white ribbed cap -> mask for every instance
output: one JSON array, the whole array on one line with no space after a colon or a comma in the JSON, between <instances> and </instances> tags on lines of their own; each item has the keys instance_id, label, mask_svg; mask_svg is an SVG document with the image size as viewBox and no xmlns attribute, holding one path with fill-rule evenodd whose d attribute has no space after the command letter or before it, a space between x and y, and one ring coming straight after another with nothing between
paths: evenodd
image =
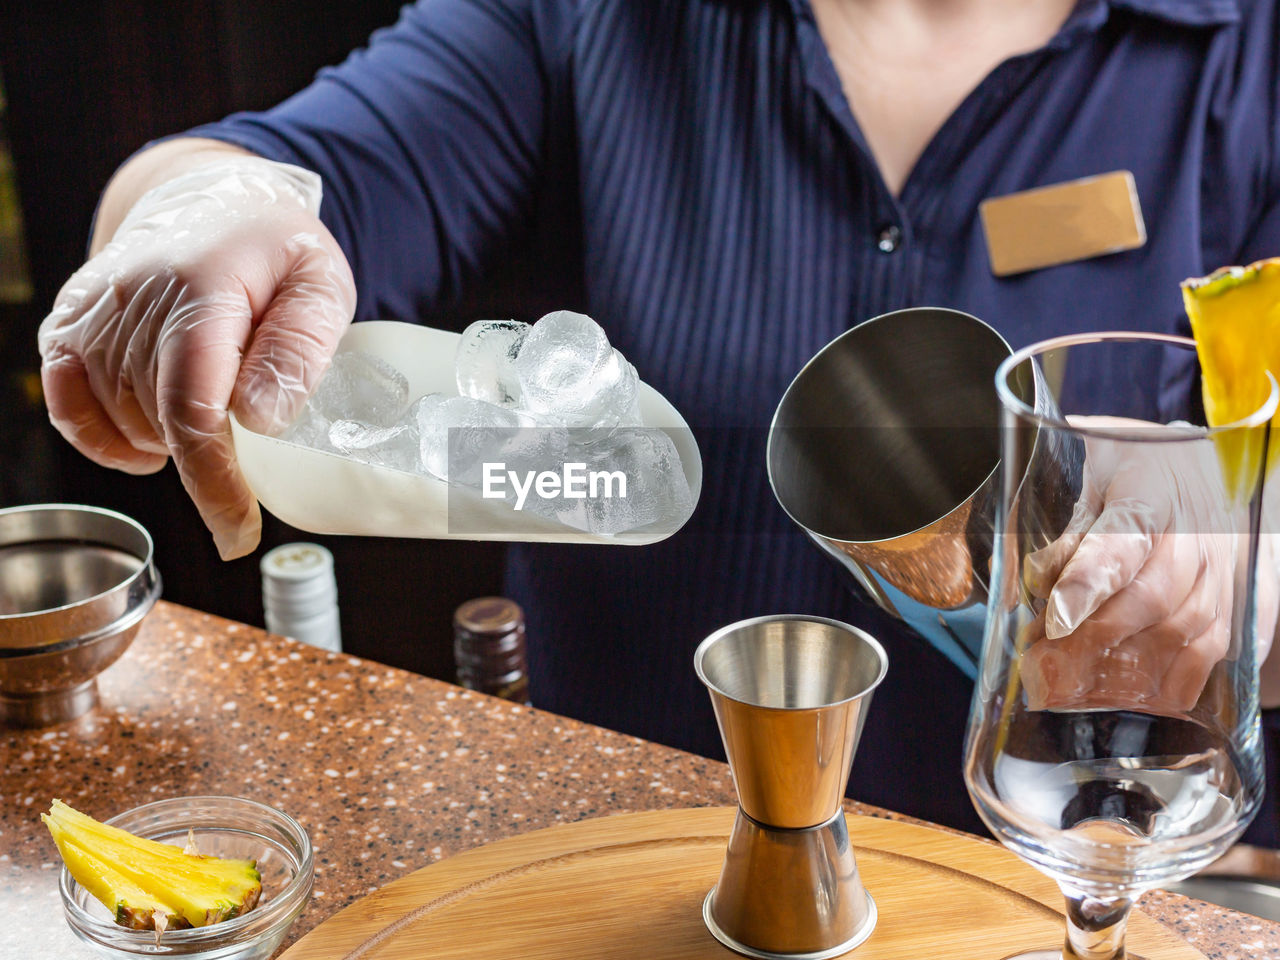
<instances>
[{"instance_id":1,"label":"white ribbed cap","mask_svg":"<svg viewBox=\"0 0 1280 960\"><path fill-rule=\"evenodd\" d=\"M333 573L333 556L324 546L310 543L290 543L275 547L264 555L259 566L264 578L286 583L310 581L318 578L331 577Z\"/></svg>"},{"instance_id":2,"label":"white ribbed cap","mask_svg":"<svg viewBox=\"0 0 1280 960\"><path fill-rule=\"evenodd\" d=\"M308 543L291 543L276 547L263 556L260 565L266 626L271 631L333 650L340 650L340 635L338 631L337 592L332 553L320 545Z\"/></svg>"}]
</instances>

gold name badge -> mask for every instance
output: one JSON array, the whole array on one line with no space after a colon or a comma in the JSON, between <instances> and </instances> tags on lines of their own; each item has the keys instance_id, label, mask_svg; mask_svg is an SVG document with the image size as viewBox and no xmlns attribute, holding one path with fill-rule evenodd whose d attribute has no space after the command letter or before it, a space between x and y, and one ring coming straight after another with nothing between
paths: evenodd
<instances>
[{"instance_id":1,"label":"gold name badge","mask_svg":"<svg viewBox=\"0 0 1280 960\"><path fill-rule=\"evenodd\" d=\"M1134 178L1130 171L1116 171L984 200L979 207L993 275L1006 276L1142 247L1147 238Z\"/></svg>"}]
</instances>

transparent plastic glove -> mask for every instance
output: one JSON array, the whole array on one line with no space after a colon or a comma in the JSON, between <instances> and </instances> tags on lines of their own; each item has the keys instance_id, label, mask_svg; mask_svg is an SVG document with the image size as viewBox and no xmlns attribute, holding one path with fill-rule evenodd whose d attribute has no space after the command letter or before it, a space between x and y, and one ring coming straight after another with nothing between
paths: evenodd
<instances>
[{"instance_id":1,"label":"transparent plastic glove","mask_svg":"<svg viewBox=\"0 0 1280 960\"><path fill-rule=\"evenodd\" d=\"M1032 709L1133 709L1176 714L1193 708L1215 663L1229 654L1235 571L1247 545L1241 522L1229 515L1220 467L1213 442L1122 444L1087 438L1084 485L1072 519L1059 539L1026 560L1024 582L1030 594L1047 599L1039 636L1023 658L1022 675ZM1274 628L1275 602L1262 612L1273 624L1260 632L1269 641ZM1168 426L1142 425L1147 429L1198 431L1193 426L1173 424Z\"/></svg>"},{"instance_id":2,"label":"transparent plastic glove","mask_svg":"<svg viewBox=\"0 0 1280 960\"><path fill-rule=\"evenodd\" d=\"M51 421L76 448L99 464L138 474L156 472L172 456L185 486L225 560L250 552L259 540L261 521L257 503L238 470L229 430L228 409L252 429L274 433L292 420L327 366L354 311L355 293L350 270L337 244L318 218L321 181L309 171L259 158L235 156L197 167L148 191L132 207L106 247L68 279L38 333L43 383Z\"/></svg>"}]
</instances>

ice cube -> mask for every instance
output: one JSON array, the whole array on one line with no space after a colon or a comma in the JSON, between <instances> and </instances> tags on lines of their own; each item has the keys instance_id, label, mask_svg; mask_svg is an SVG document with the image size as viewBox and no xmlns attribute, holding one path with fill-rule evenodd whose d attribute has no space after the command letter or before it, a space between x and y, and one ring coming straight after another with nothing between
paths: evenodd
<instances>
[{"instance_id":1,"label":"ice cube","mask_svg":"<svg viewBox=\"0 0 1280 960\"><path fill-rule=\"evenodd\" d=\"M359 351L346 351L337 354L308 402L310 408L331 423L338 420L353 420L376 426L391 426L404 414L408 403L409 386L406 377L387 362L371 354Z\"/></svg>"},{"instance_id":2,"label":"ice cube","mask_svg":"<svg viewBox=\"0 0 1280 960\"><path fill-rule=\"evenodd\" d=\"M513 364L531 328L529 324L513 320L499 321L478 321L468 326L461 336L455 355L455 372L457 385L460 395L504 406L515 406L519 404L521 391L519 377Z\"/></svg>"},{"instance_id":3,"label":"ice cube","mask_svg":"<svg viewBox=\"0 0 1280 960\"><path fill-rule=\"evenodd\" d=\"M620 470L628 482L627 497L598 497L587 500L590 530L597 533L611 534L659 523L683 523L693 511L694 501L678 452L671 438L659 428L627 428L596 444L595 457L596 469Z\"/></svg>"},{"instance_id":4,"label":"ice cube","mask_svg":"<svg viewBox=\"0 0 1280 960\"><path fill-rule=\"evenodd\" d=\"M605 437L572 444L563 454L566 463L582 463L587 497L530 500L525 508L579 530L607 536L635 530L657 523L683 522L693 511L693 499L674 443L664 431L652 428L622 428Z\"/></svg>"},{"instance_id":5,"label":"ice cube","mask_svg":"<svg viewBox=\"0 0 1280 960\"><path fill-rule=\"evenodd\" d=\"M329 440L330 421L315 410L313 406L308 402L295 420L279 434L279 438L288 442L311 448L335 452Z\"/></svg>"},{"instance_id":6,"label":"ice cube","mask_svg":"<svg viewBox=\"0 0 1280 960\"><path fill-rule=\"evenodd\" d=\"M479 486L480 464L487 458L501 458L502 444L528 423L517 411L473 398L430 394L416 401L411 409L411 414L417 426L420 444L420 466L422 470L441 479Z\"/></svg>"},{"instance_id":7,"label":"ice cube","mask_svg":"<svg viewBox=\"0 0 1280 960\"><path fill-rule=\"evenodd\" d=\"M633 366L615 348L596 381L597 389L593 401L584 413L583 419L589 421L589 425L600 428L625 427L642 427L638 403L639 378Z\"/></svg>"},{"instance_id":8,"label":"ice cube","mask_svg":"<svg viewBox=\"0 0 1280 960\"><path fill-rule=\"evenodd\" d=\"M556 416L570 426L613 428L622 425L639 426L637 399L638 380L634 367L610 346L604 331L590 317L569 311L559 311L545 316L534 324L519 351L514 366L520 382L522 406L534 414Z\"/></svg>"},{"instance_id":9,"label":"ice cube","mask_svg":"<svg viewBox=\"0 0 1280 960\"><path fill-rule=\"evenodd\" d=\"M417 424L413 420L405 419L388 427L381 427L352 420L339 420L330 425L328 436L329 443L338 452L353 459L363 462L409 472L417 472L420 447Z\"/></svg>"}]
</instances>

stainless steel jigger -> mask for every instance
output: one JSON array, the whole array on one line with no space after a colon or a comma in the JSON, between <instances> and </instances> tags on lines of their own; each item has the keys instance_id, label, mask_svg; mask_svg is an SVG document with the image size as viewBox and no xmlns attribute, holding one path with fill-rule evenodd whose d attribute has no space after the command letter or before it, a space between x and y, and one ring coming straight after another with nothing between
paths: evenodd
<instances>
[{"instance_id":1,"label":"stainless steel jigger","mask_svg":"<svg viewBox=\"0 0 1280 960\"><path fill-rule=\"evenodd\" d=\"M849 951L871 935L877 911L859 876L841 805L870 695L887 671L887 656L879 643L863 631L832 619L798 616L768 616L742 621L718 630L699 645L693 658L698 676L709 689L740 803L719 881L704 901L703 918L710 932L727 947L751 957L819 960Z\"/></svg>"}]
</instances>

